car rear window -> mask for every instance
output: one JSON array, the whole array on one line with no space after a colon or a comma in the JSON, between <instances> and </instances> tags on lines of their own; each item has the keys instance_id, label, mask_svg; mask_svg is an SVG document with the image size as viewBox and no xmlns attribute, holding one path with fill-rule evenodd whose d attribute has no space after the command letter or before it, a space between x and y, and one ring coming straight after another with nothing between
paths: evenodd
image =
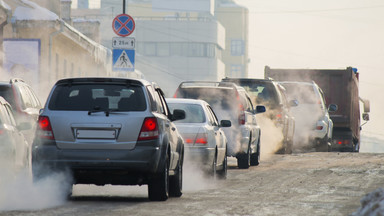
<instances>
[{"instance_id":1,"label":"car rear window","mask_svg":"<svg viewBox=\"0 0 384 216\"><path fill-rule=\"evenodd\" d=\"M172 103L168 103L169 108L172 114L174 109L179 109L184 110L186 114L186 118L181 120L178 120L175 122L180 123L202 123L206 122L206 120L203 108L200 105L196 104L173 103Z\"/></svg>"},{"instance_id":2,"label":"car rear window","mask_svg":"<svg viewBox=\"0 0 384 216\"><path fill-rule=\"evenodd\" d=\"M243 82L239 84L249 93L249 94L255 104L261 104L266 105L272 108L280 104L279 98L277 94L276 89L272 83L243 83Z\"/></svg>"},{"instance_id":3,"label":"car rear window","mask_svg":"<svg viewBox=\"0 0 384 216\"><path fill-rule=\"evenodd\" d=\"M48 106L52 110L67 110L80 111L103 110L130 111L145 111L147 106L144 93L141 86L131 85L105 84L73 84L71 85L60 85L55 88Z\"/></svg>"},{"instance_id":4,"label":"car rear window","mask_svg":"<svg viewBox=\"0 0 384 216\"><path fill-rule=\"evenodd\" d=\"M291 100L298 100L299 104L317 104L321 103L320 98L315 94L313 86L309 85L303 85L291 83L284 83L282 84L286 90L286 94L290 101Z\"/></svg>"},{"instance_id":5,"label":"car rear window","mask_svg":"<svg viewBox=\"0 0 384 216\"><path fill-rule=\"evenodd\" d=\"M15 104L14 96L13 95L12 88L8 86L0 86L0 96L1 96L15 109L16 109Z\"/></svg>"},{"instance_id":6,"label":"car rear window","mask_svg":"<svg viewBox=\"0 0 384 216\"><path fill-rule=\"evenodd\" d=\"M213 107L219 107L220 109L229 110L234 109L239 102L238 97L236 97L235 90L231 88L183 88L178 90L176 96L179 98L185 98L198 99L203 100L207 102Z\"/></svg>"}]
</instances>

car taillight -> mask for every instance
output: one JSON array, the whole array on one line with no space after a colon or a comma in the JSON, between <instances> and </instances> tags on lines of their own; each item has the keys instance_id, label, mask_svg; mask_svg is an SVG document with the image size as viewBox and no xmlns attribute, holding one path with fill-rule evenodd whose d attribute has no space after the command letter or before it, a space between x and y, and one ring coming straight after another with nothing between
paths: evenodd
<instances>
[{"instance_id":1,"label":"car taillight","mask_svg":"<svg viewBox=\"0 0 384 216\"><path fill-rule=\"evenodd\" d=\"M316 126L316 130L322 130L323 128L323 126Z\"/></svg>"},{"instance_id":2,"label":"car taillight","mask_svg":"<svg viewBox=\"0 0 384 216\"><path fill-rule=\"evenodd\" d=\"M173 96L173 98L177 98L177 96L178 90L176 90Z\"/></svg>"},{"instance_id":3,"label":"car taillight","mask_svg":"<svg viewBox=\"0 0 384 216\"><path fill-rule=\"evenodd\" d=\"M350 140L336 140L336 143L339 145L346 145L350 144Z\"/></svg>"},{"instance_id":4,"label":"car taillight","mask_svg":"<svg viewBox=\"0 0 384 216\"><path fill-rule=\"evenodd\" d=\"M202 144L204 145L208 143L207 137L207 133L198 133L196 137L195 144Z\"/></svg>"},{"instance_id":5,"label":"car taillight","mask_svg":"<svg viewBox=\"0 0 384 216\"><path fill-rule=\"evenodd\" d=\"M5 130L4 129L0 129L0 135L4 134L5 132Z\"/></svg>"},{"instance_id":6,"label":"car taillight","mask_svg":"<svg viewBox=\"0 0 384 216\"><path fill-rule=\"evenodd\" d=\"M49 118L50 117L44 116L39 116L38 123L39 134L40 138L51 139L53 140L54 138L54 136L51 125Z\"/></svg>"},{"instance_id":7,"label":"car taillight","mask_svg":"<svg viewBox=\"0 0 384 216\"><path fill-rule=\"evenodd\" d=\"M159 137L159 133L157 119L154 117L149 117L145 118L139 134L138 141L147 140L157 139Z\"/></svg>"},{"instance_id":8,"label":"car taillight","mask_svg":"<svg viewBox=\"0 0 384 216\"><path fill-rule=\"evenodd\" d=\"M240 113L238 117L239 126L240 125L244 125L245 123L245 115L244 108L242 104L239 104L239 113Z\"/></svg>"},{"instance_id":9,"label":"car taillight","mask_svg":"<svg viewBox=\"0 0 384 216\"><path fill-rule=\"evenodd\" d=\"M207 133L200 133L196 134L182 134L182 136L184 140L185 144L191 144L189 145L197 144L204 145L208 143L207 137Z\"/></svg>"}]
</instances>

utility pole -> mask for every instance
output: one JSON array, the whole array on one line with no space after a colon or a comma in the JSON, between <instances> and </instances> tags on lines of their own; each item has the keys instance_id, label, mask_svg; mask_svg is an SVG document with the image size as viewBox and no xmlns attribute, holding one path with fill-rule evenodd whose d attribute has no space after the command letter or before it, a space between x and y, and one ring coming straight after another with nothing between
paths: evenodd
<instances>
[{"instance_id":1,"label":"utility pole","mask_svg":"<svg viewBox=\"0 0 384 216\"><path fill-rule=\"evenodd\" d=\"M123 14L125 14L126 8L126 0L123 0Z\"/></svg>"}]
</instances>

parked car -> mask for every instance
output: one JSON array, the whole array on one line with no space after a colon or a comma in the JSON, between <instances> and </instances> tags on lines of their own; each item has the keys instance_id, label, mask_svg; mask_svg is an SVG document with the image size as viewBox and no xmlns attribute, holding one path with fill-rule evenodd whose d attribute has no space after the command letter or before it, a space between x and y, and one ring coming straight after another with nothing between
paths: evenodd
<instances>
[{"instance_id":1,"label":"parked car","mask_svg":"<svg viewBox=\"0 0 384 216\"><path fill-rule=\"evenodd\" d=\"M17 78L13 78L8 82L0 82L0 94L12 107L14 111L15 117L17 122L29 122L31 125L31 129L22 131L26 138L29 143L32 143L33 137L35 133L35 127L38 119L39 111L42 107L40 101L35 93L31 87L25 82L21 79Z\"/></svg>"},{"instance_id":2,"label":"parked car","mask_svg":"<svg viewBox=\"0 0 384 216\"><path fill-rule=\"evenodd\" d=\"M279 84L271 79L263 79L241 78L225 78L221 81L229 82L233 82L245 88L250 95L253 103L260 105L264 105L267 109L266 116L274 122L277 128L281 131L283 138L281 146L275 153L282 153L291 154L292 152L293 141L294 135L295 121L293 116L290 112L290 108L293 106L297 106L297 101L294 100L288 101L285 94L285 89ZM260 126L263 128L263 125Z\"/></svg>"},{"instance_id":3,"label":"parked car","mask_svg":"<svg viewBox=\"0 0 384 216\"><path fill-rule=\"evenodd\" d=\"M11 106L4 98L0 96L0 153L1 163L2 169L8 168L14 171L20 169L29 167L30 163L31 148L21 131L24 130L30 129L31 125L27 122L20 123L16 123L14 116L13 110Z\"/></svg>"},{"instance_id":4,"label":"parked car","mask_svg":"<svg viewBox=\"0 0 384 216\"><path fill-rule=\"evenodd\" d=\"M174 97L179 98L185 98L200 99L209 103L217 115L219 119L227 119L231 121L232 125L230 128L223 128L225 134L228 140L227 153L228 156L237 157L238 168L249 168L250 165L258 165L260 158L260 137L261 131L256 119L256 114L265 112L265 106L260 106L254 107L248 94L243 88L233 83L227 82L193 81L187 81L181 83L176 91Z\"/></svg>"},{"instance_id":5,"label":"parked car","mask_svg":"<svg viewBox=\"0 0 384 216\"><path fill-rule=\"evenodd\" d=\"M291 108L291 112L295 118L296 123L295 132L295 142L302 146L306 144L311 148L315 148L318 151L331 151L333 123L329 115L328 111L333 112L337 110L337 106L331 103L328 108L327 108L323 92L315 82L306 82L284 81L285 82L278 82L285 87L287 93L287 97L293 100L297 100L299 102L299 106Z\"/></svg>"},{"instance_id":6,"label":"parked car","mask_svg":"<svg viewBox=\"0 0 384 216\"><path fill-rule=\"evenodd\" d=\"M148 184L148 194L150 200L165 200L170 196L180 197L182 193L182 178L184 151L184 142L173 121L185 118L185 112L177 109L170 113L162 91L159 86L145 80L117 78L71 78L60 80L55 84L39 117L39 126L33 143L32 166L34 180L37 181L54 171L69 170L73 177L73 184L120 185L137 185ZM72 187L68 189L69 195Z\"/></svg>"},{"instance_id":7,"label":"parked car","mask_svg":"<svg viewBox=\"0 0 384 216\"><path fill-rule=\"evenodd\" d=\"M177 127L185 142L185 155L189 160L189 162L197 164L202 167L203 170L212 174L212 176L217 176L220 178L225 179L227 174L227 139L222 128L231 126L231 122L228 120L221 120L220 123L215 113L209 104L203 100L187 99L176 99L168 98L167 101L171 111L178 109L184 110L186 114L186 118L181 120L175 121Z\"/></svg>"}]
</instances>

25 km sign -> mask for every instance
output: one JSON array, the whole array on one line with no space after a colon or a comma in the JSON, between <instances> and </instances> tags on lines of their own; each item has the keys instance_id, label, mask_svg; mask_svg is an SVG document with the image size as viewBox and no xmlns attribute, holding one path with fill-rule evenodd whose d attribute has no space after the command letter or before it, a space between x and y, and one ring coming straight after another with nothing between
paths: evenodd
<instances>
[{"instance_id":1,"label":"25 km sign","mask_svg":"<svg viewBox=\"0 0 384 216\"><path fill-rule=\"evenodd\" d=\"M135 28L135 23L132 17L127 14L119 14L121 15L116 16L113 21L112 26L113 29L116 34L122 37L124 37L128 36L133 33L133 32Z\"/></svg>"}]
</instances>

